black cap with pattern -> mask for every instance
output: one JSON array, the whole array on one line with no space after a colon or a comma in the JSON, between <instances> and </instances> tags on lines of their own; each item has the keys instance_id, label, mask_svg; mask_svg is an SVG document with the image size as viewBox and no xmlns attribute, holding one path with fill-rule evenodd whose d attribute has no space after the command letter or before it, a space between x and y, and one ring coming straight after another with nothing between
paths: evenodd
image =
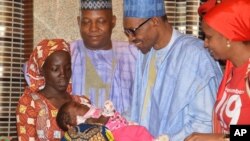
<instances>
[{"instance_id":1,"label":"black cap with pattern","mask_svg":"<svg viewBox=\"0 0 250 141\"><path fill-rule=\"evenodd\" d=\"M80 0L81 11L82 10L93 10L108 9L112 9L112 0Z\"/></svg>"}]
</instances>

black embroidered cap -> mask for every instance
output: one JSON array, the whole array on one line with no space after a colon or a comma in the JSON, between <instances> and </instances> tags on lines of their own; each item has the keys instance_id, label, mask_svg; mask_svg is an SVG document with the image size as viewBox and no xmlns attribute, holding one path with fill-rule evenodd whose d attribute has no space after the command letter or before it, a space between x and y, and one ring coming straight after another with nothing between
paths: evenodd
<instances>
[{"instance_id":1,"label":"black embroidered cap","mask_svg":"<svg viewBox=\"0 0 250 141\"><path fill-rule=\"evenodd\" d=\"M112 9L112 0L80 0L81 10L92 10L107 9Z\"/></svg>"}]
</instances>

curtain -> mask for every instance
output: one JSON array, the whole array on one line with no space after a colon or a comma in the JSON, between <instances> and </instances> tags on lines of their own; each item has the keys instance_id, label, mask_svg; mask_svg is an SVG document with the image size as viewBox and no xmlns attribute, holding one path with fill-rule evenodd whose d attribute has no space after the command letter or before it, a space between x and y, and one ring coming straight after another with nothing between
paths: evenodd
<instances>
[{"instance_id":1,"label":"curtain","mask_svg":"<svg viewBox=\"0 0 250 141\"><path fill-rule=\"evenodd\" d=\"M16 138L16 117L15 112L18 101L24 90L25 82L22 71L22 66L24 62L27 58L32 50L33 46L33 0L1 0L0 3L0 140L4 140L6 137L10 136Z\"/></svg>"},{"instance_id":2,"label":"curtain","mask_svg":"<svg viewBox=\"0 0 250 141\"><path fill-rule=\"evenodd\" d=\"M165 6L166 12L169 22L170 23L171 23L173 27L183 33L187 34L191 34L197 37L203 38L203 35L200 28L200 21L201 21L199 16L197 10L200 5L204 0L165 0Z\"/></svg>"}]
</instances>

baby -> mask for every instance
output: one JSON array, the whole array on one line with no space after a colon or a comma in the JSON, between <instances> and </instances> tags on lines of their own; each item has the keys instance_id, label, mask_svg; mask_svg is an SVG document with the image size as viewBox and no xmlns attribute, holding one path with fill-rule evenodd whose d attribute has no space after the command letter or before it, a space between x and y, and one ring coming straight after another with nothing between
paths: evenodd
<instances>
[{"instance_id":1,"label":"baby","mask_svg":"<svg viewBox=\"0 0 250 141\"><path fill-rule=\"evenodd\" d=\"M59 127L65 131L69 131L69 128L73 127L82 123L99 124L104 125L110 130L112 131L121 127L129 125L128 121L117 112L115 110L113 105L111 101L106 101L103 109L100 109L93 106L88 103L82 104L80 104L74 101L72 101L64 104L59 110L57 116L57 122Z\"/></svg>"},{"instance_id":2,"label":"baby","mask_svg":"<svg viewBox=\"0 0 250 141\"><path fill-rule=\"evenodd\" d=\"M80 138L81 134L83 138L82 132L86 132L84 134L85 137L87 132L91 133L94 131L88 132L96 127L95 131L99 129L101 138L105 138L105 140L113 140L118 141L133 140L154 141L160 140L163 141L167 141L167 136L161 137L157 139L153 139L153 136L149 133L145 127L134 124L136 123L129 122L117 112L116 112L114 107L111 101L106 101L103 109L96 108L88 103L82 104L72 101L66 103L59 109L56 120L58 125L62 130L67 131L68 138Z\"/></svg>"}]
</instances>

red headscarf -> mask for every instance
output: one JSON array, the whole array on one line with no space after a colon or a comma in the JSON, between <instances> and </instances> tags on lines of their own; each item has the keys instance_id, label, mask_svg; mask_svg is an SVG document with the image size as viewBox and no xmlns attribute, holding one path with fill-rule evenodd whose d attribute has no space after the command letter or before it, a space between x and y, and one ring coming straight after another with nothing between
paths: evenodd
<instances>
[{"instance_id":1,"label":"red headscarf","mask_svg":"<svg viewBox=\"0 0 250 141\"><path fill-rule=\"evenodd\" d=\"M208 0L208 1L201 5L198 9L198 14L201 16L206 13L213 8L216 4L216 0Z\"/></svg>"},{"instance_id":2,"label":"red headscarf","mask_svg":"<svg viewBox=\"0 0 250 141\"><path fill-rule=\"evenodd\" d=\"M44 75L43 77L41 74L41 72L40 72L44 63L49 56L56 51L63 50L67 52L70 52L69 45L65 40L61 39L44 39L46 40L42 40L33 51L28 61L27 67L27 71L30 81L30 89L33 91L37 91L42 89L45 85Z\"/></svg>"},{"instance_id":3,"label":"red headscarf","mask_svg":"<svg viewBox=\"0 0 250 141\"><path fill-rule=\"evenodd\" d=\"M250 41L250 10L249 12L250 6L250 0L222 0L224 1L217 5L206 13L203 20L211 27L215 30L220 33L227 38L233 41Z\"/></svg>"}]
</instances>

